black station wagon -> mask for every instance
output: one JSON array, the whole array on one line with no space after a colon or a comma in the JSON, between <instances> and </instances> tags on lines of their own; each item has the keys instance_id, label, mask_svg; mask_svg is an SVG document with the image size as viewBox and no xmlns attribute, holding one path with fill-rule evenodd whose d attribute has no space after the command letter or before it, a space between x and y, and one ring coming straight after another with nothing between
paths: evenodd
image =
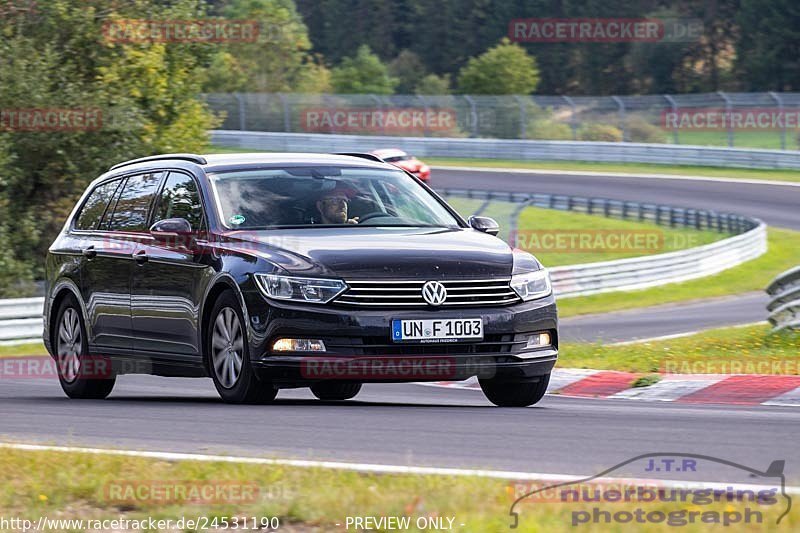
<instances>
[{"instance_id":1,"label":"black station wagon","mask_svg":"<svg viewBox=\"0 0 800 533\"><path fill-rule=\"evenodd\" d=\"M345 400L356 396L363 383L452 381L476 377L489 400L499 406L527 406L543 397L558 353L557 311L548 272L532 255L513 248L497 237L498 225L483 216L465 220L419 179L369 154L257 154L209 155L173 154L143 158L117 165L90 185L48 252L44 343L57 364L61 385L70 398L103 398L110 394L117 375L130 373L190 377L211 377L222 399L234 403L267 403L283 388L308 387L321 400Z\"/></svg>"}]
</instances>

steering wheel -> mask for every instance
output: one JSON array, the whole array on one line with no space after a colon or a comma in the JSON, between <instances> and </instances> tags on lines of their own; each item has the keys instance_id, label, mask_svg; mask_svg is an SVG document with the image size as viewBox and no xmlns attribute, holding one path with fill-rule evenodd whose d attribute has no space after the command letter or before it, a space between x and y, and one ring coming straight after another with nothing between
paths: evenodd
<instances>
[{"instance_id":1,"label":"steering wheel","mask_svg":"<svg viewBox=\"0 0 800 533\"><path fill-rule=\"evenodd\" d=\"M375 211L377 212L372 212L365 215L359 217L359 223L362 223L368 220L376 218L385 217L391 217L391 214L380 211Z\"/></svg>"}]
</instances>

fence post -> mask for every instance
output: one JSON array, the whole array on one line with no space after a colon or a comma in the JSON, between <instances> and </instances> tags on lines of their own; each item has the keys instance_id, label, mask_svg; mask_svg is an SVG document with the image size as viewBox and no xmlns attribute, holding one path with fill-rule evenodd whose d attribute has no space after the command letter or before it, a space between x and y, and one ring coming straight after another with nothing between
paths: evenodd
<instances>
[{"instance_id":1,"label":"fence post","mask_svg":"<svg viewBox=\"0 0 800 533\"><path fill-rule=\"evenodd\" d=\"M726 108L727 121L728 125L727 131L728 135L728 147L734 147L734 135L732 123L731 119L732 111L732 103L729 97L722 91L718 91L717 94L724 100Z\"/></svg>"},{"instance_id":2,"label":"fence post","mask_svg":"<svg viewBox=\"0 0 800 533\"><path fill-rule=\"evenodd\" d=\"M284 132L288 133L291 132L291 126L290 113L288 103L286 96L282 93L278 93L279 100L280 100L283 108L283 112Z\"/></svg>"},{"instance_id":3,"label":"fence post","mask_svg":"<svg viewBox=\"0 0 800 533\"><path fill-rule=\"evenodd\" d=\"M383 103L380 97L376 95L372 94L368 95L371 99L377 103L378 110L382 113L383 109ZM381 134L385 135L385 120L384 120L382 121L381 122Z\"/></svg>"},{"instance_id":4,"label":"fence post","mask_svg":"<svg viewBox=\"0 0 800 533\"><path fill-rule=\"evenodd\" d=\"M570 120L573 138L573 142L577 140L577 125L576 106L572 98L565 95L561 97L570 105L571 109L571 116Z\"/></svg>"},{"instance_id":5,"label":"fence post","mask_svg":"<svg viewBox=\"0 0 800 533\"><path fill-rule=\"evenodd\" d=\"M474 99L468 95L463 95L464 99L469 103L470 107L471 136L472 138L478 137L478 120L476 106Z\"/></svg>"},{"instance_id":6,"label":"fence post","mask_svg":"<svg viewBox=\"0 0 800 533\"><path fill-rule=\"evenodd\" d=\"M626 122L626 110L625 105L623 101L620 97L616 96L612 96L612 99L617 103L619 111L619 117L620 127L622 134L622 142L629 142L629 138L627 133Z\"/></svg>"},{"instance_id":7,"label":"fence post","mask_svg":"<svg viewBox=\"0 0 800 533\"><path fill-rule=\"evenodd\" d=\"M429 107L426 100L423 95L417 95L417 97L421 102L423 106L425 113L425 118L423 122L423 137L429 137L428 119L429 115Z\"/></svg>"},{"instance_id":8,"label":"fence post","mask_svg":"<svg viewBox=\"0 0 800 533\"><path fill-rule=\"evenodd\" d=\"M520 114L520 126L519 139L527 139L527 121L526 116L525 101L518 95L514 95L514 97L517 102L519 106Z\"/></svg>"},{"instance_id":9,"label":"fence post","mask_svg":"<svg viewBox=\"0 0 800 533\"><path fill-rule=\"evenodd\" d=\"M676 102L672 96L668 95L663 95L664 97L670 105L673 113L677 116L678 111L678 107ZM673 130L673 144L680 144L679 139L679 129L676 120L676 124Z\"/></svg>"},{"instance_id":10,"label":"fence post","mask_svg":"<svg viewBox=\"0 0 800 533\"><path fill-rule=\"evenodd\" d=\"M770 91L768 94L777 102L778 106L779 115L781 118L782 125L781 132L781 150L786 150L786 121L783 115L783 101L777 93Z\"/></svg>"},{"instance_id":11,"label":"fence post","mask_svg":"<svg viewBox=\"0 0 800 533\"><path fill-rule=\"evenodd\" d=\"M245 131L247 130L246 126L246 122L245 107L243 98L241 94L242 93L233 93L238 103L239 123L239 127L240 131Z\"/></svg>"}]
</instances>

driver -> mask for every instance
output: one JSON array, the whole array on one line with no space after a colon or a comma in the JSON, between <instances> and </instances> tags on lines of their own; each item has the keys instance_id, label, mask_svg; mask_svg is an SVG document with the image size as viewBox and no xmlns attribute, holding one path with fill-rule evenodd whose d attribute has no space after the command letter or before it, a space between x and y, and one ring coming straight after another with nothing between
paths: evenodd
<instances>
[{"instance_id":1,"label":"driver","mask_svg":"<svg viewBox=\"0 0 800 533\"><path fill-rule=\"evenodd\" d=\"M352 193L344 188L337 185L334 189L322 195L316 203L316 207L320 214L322 224L358 224L359 217L348 218L348 214L349 204Z\"/></svg>"}]
</instances>

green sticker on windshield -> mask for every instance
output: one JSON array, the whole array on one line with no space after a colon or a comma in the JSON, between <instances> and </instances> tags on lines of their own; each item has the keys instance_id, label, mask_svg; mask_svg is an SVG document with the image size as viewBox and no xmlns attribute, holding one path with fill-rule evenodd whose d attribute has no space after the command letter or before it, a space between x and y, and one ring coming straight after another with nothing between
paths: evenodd
<instances>
[{"instance_id":1,"label":"green sticker on windshield","mask_svg":"<svg viewBox=\"0 0 800 533\"><path fill-rule=\"evenodd\" d=\"M240 225L244 223L246 219L243 215L235 215L231 217L230 216L229 222L233 225Z\"/></svg>"}]
</instances>

